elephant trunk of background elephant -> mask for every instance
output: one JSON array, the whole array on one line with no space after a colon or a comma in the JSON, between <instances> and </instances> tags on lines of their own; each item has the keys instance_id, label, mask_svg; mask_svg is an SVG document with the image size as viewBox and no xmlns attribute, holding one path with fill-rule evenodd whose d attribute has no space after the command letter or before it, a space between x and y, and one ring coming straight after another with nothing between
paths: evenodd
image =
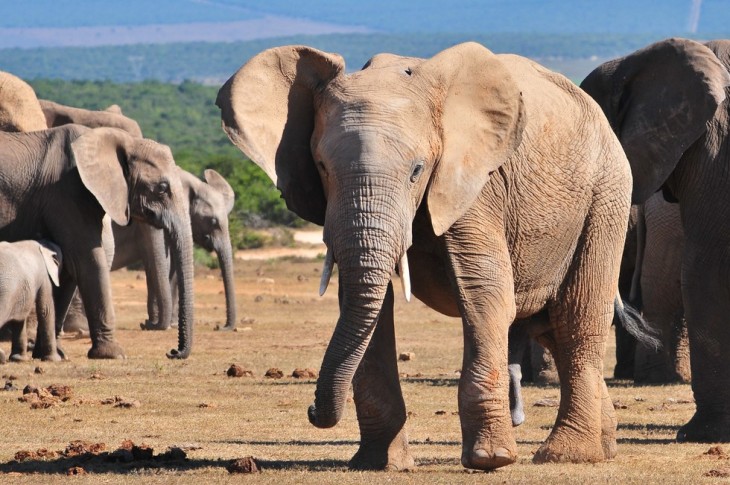
<instances>
[{"instance_id":1,"label":"elephant trunk of background elephant","mask_svg":"<svg viewBox=\"0 0 730 485\"><path fill-rule=\"evenodd\" d=\"M233 252L230 242L230 238L226 235L222 240L221 244L216 246L216 250L222 275L224 285L226 304L226 318L225 329L234 329L236 325L236 306L234 281Z\"/></svg>"},{"instance_id":2,"label":"elephant trunk of background elephant","mask_svg":"<svg viewBox=\"0 0 730 485\"><path fill-rule=\"evenodd\" d=\"M189 356L192 346L193 325L194 321L193 302L193 245L192 232L187 207L183 216L176 218L170 229L171 255L172 263L178 278L179 297L178 342L178 348L172 350L167 354L168 358L184 359Z\"/></svg>"},{"instance_id":3,"label":"elephant trunk of background elephant","mask_svg":"<svg viewBox=\"0 0 730 485\"><path fill-rule=\"evenodd\" d=\"M342 207L328 207L328 220L325 226L325 240L338 266L340 291L340 316L324 357L317 385L314 405L309 408L309 421L317 427L324 428L335 426L341 417L352 379L365 353L379 317L386 291L396 264L405 250L403 242L404 228L400 226L400 209L393 199L392 191L374 189L370 186L364 185L352 190L343 190L344 193L355 194L351 202Z\"/></svg>"}]
</instances>

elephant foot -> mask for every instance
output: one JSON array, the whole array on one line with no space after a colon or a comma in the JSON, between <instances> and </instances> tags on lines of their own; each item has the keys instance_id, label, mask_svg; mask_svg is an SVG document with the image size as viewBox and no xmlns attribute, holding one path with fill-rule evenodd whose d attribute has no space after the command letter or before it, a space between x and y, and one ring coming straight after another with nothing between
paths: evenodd
<instances>
[{"instance_id":1,"label":"elephant foot","mask_svg":"<svg viewBox=\"0 0 730 485\"><path fill-rule=\"evenodd\" d=\"M470 451L462 451L461 463L464 467L472 469L485 470L490 470L509 465L515 463L517 456L515 445L511 450L504 447L494 447L490 449L485 447L481 447L475 448Z\"/></svg>"},{"instance_id":2,"label":"elephant foot","mask_svg":"<svg viewBox=\"0 0 730 485\"><path fill-rule=\"evenodd\" d=\"M730 442L730 415L719 413L708 413L696 412L689 422L680 428L675 439L679 442L712 443Z\"/></svg>"},{"instance_id":3,"label":"elephant foot","mask_svg":"<svg viewBox=\"0 0 730 485\"><path fill-rule=\"evenodd\" d=\"M606 460L606 454L615 455L615 437L612 445L610 437L592 442L587 442L585 438L575 436L575 432L570 436L566 433L562 433L556 428L544 443L540 447L533 457L533 462L537 464L548 463L597 463Z\"/></svg>"},{"instance_id":4,"label":"elephant foot","mask_svg":"<svg viewBox=\"0 0 730 485\"><path fill-rule=\"evenodd\" d=\"M145 322L141 323L140 324L140 328L143 330L167 330L171 327L170 326L153 322L149 320L145 320Z\"/></svg>"},{"instance_id":5,"label":"elephant foot","mask_svg":"<svg viewBox=\"0 0 730 485\"><path fill-rule=\"evenodd\" d=\"M9 358L9 361L14 362L27 362L31 359L30 358L27 353L12 353Z\"/></svg>"},{"instance_id":6,"label":"elephant foot","mask_svg":"<svg viewBox=\"0 0 730 485\"><path fill-rule=\"evenodd\" d=\"M236 329L236 324L234 323L230 324L226 323L224 326L216 325L215 328L216 331L235 331Z\"/></svg>"},{"instance_id":7,"label":"elephant foot","mask_svg":"<svg viewBox=\"0 0 730 485\"><path fill-rule=\"evenodd\" d=\"M122 359L126 358L125 354L121 346L114 342L98 342L93 344L87 355L89 359Z\"/></svg>"},{"instance_id":8,"label":"elephant foot","mask_svg":"<svg viewBox=\"0 0 730 485\"><path fill-rule=\"evenodd\" d=\"M410 452L406 435L405 430L401 430L392 442L388 443L377 442L361 443L360 447L357 452L349 462L348 467L353 470L372 470L403 471L415 468L415 462Z\"/></svg>"}]
</instances>

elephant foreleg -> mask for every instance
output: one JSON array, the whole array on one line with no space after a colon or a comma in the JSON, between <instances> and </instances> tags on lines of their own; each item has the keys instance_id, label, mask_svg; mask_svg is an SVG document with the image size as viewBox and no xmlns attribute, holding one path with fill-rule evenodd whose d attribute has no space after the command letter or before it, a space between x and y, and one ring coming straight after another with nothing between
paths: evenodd
<instances>
[{"instance_id":1,"label":"elephant foreleg","mask_svg":"<svg viewBox=\"0 0 730 485\"><path fill-rule=\"evenodd\" d=\"M372 339L353 379L354 398L361 435L360 448L348 464L352 469L373 469L404 470L413 468L414 461L408 447L408 441L405 427L406 412L399 381L395 342L393 311L393 283L389 283L384 301Z\"/></svg>"},{"instance_id":2,"label":"elephant foreleg","mask_svg":"<svg viewBox=\"0 0 730 485\"><path fill-rule=\"evenodd\" d=\"M16 320L7 323L6 326L12 331L11 353L9 360L15 362L23 362L29 360L28 353L27 354L28 341L25 321L21 320Z\"/></svg>"},{"instance_id":3,"label":"elephant foreleg","mask_svg":"<svg viewBox=\"0 0 730 485\"><path fill-rule=\"evenodd\" d=\"M57 350L56 339L56 323L54 303L52 299L53 290L49 281L40 288L36 298L37 331L36 338L36 342L33 351L33 357L48 361L57 361L62 359ZM22 337L23 343L18 343L24 347L27 345L27 336L25 336L25 325L22 321L22 326L23 332Z\"/></svg>"},{"instance_id":4,"label":"elephant foreleg","mask_svg":"<svg viewBox=\"0 0 730 485\"><path fill-rule=\"evenodd\" d=\"M481 242L459 237L458 229L456 233L446 232L445 237L446 247L452 271L452 282L457 291L464 332L464 346L462 370L458 391L459 411L462 433L462 465L468 468L483 469L492 469L515 463L517 456L517 448L510 415L508 365L508 329L515 317L516 311L512 270L508 249L505 241L498 238Z\"/></svg>"}]
</instances>

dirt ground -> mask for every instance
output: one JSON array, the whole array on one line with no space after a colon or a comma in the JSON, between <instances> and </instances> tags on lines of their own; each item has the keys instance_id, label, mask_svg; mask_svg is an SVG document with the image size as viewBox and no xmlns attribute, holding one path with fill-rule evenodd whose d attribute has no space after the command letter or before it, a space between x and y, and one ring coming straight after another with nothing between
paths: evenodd
<instances>
[{"instance_id":1,"label":"dirt ground","mask_svg":"<svg viewBox=\"0 0 730 485\"><path fill-rule=\"evenodd\" d=\"M611 462L583 465L533 465L530 458L548 434L556 415L557 387L525 387L527 422L515 430L519 453L519 463L492 473L468 472L460 466L460 435L456 397L462 347L460 321L438 315L416 300L408 303L398 294L396 305L398 352L413 352L412 360L399 363L403 390L409 412L408 433L418 469L409 473L349 472L345 465L357 448L358 433L353 403L349 402L342 422L333 429L319 430L307 423L306 410L314 396L315 378L291 378L294 369L318 369L337 315L337 281L336 274L325 297L318 296L321 259L290 258L236 261L239 328L234 334L214 330L225 318L222 282L215 271L198 270L195 278L196 318L193 354L187 361L169 361L164 353L176 345L176 332L142 332L138 326L145 316L145 285L142 272L122 271L112 274L119 338L127 352L126 361L89 361L85 356L90 344L88 339L64 338L63 345L71 360L59 363L33 362L0 366L6 390L0 392L0 483L47 483L69 477L77 483L239 483L244 477L226 470L235 459L252 456L260 472L252 479L259 483L615 483L710 483L730 474L729 444L707 453L711 444L676 444L673 439L679 426L692 415L694 405L689 385L635 387L627 382L607 379L619 420L619 455ZM281 370L281 379L264 376L272 367ZM242 377L228 377L227 372L234 363ZM607 369L613 368L612 348L608 350ZM36 388L24 397L23 390L28 384Z\"/></svg>"}]
</instances>

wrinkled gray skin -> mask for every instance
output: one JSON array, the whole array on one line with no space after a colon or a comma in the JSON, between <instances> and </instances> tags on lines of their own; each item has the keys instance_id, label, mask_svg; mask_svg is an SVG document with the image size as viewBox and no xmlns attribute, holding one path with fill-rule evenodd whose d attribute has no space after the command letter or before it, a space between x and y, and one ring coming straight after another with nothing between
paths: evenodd
<instances>
[{"instance_id":1,"label":"wrinkled gray skin","mask_svg":"<svg viewBox=\"0 0 730 485\"><path fill-rule=\"evenodd\" d=\"M144 264L148 290L148 319L141 325L143 329L164 330L177 325L178 315L178 289L176 273L171 269L169 242L163 231L148 224L130 224L126 226L112 224L116 250L111 269L115 270L140 261ZM206 183L189 173L177 168L184 191L190 203L190 216L194 242L207 250L216 252L223 277L226 299L226 323L222 329L231 330L235 328L236 316L233 277L233 256L228 229L228 215L232 209L234 194L232 189L222 176L213 170L205 171ZM122 129L134 137L141 138L142 132L136 121L123 115L119 106L114 105L103 111L98 111L72 107L45 100L39 100L49 128L71 123L80 124L91 128L100 127L113 127ZM72 303L64 324L64 331L74 331L88 329L88 324L78 295Z\"/></svg>"},{"instance_id":2,"label":"wrinkled gray skin","mask_svg":"<svg viewBox=\"0 0 730 485\"><path fill-rule=\"evenodd\" d=\"M233 255L228 224L228 215L233 208L234 192L225 179L215 170L207 169L204 173L205 181L178 167L178 171L184 192L189 200L193 241L208 251L216 251L221 270L226 300L226 324L219 330L234 330L236 325L236 305L233 266ZM113 224L115 248L112 270L116 270L141 261L145 268L148 290L148 319L140 326L147 330L164 330L177 325L177 279L171 270L169 244L163 237L163 232L144 224L132 224L125 226ZM83 330L85 326L85 316L80 306L72 304L63 329L69 331Z\"/></svg>"},{"instance_id":3,"label":"wrinkled gray skin","mask_svg":"<svg viewBox=\"0 0 730 485\"><path fill-rule=\"evenodd\" d=\"M360 448L349 464L352 468L405 469L413 466L405 429L406 413L398 379L393 322L392 272L397 265L413 284L413 293L428 305L448 315L461 316L464 328L464 355L458 395L462 437L462 464L468 468L491 469L515 462L516 447L509 410L507 330L512 322L546 312L549 328L528 328L554 354L561 382L561 404L552 433L535 454L534 461L600 461L615 456L615 414L602 374L602 359L616 293L619 265L629 210L631 179L627 161L604 116L570 81L518 56L493 54L477 44L467 43L450 48L425 61L383 54L375 57L361 71L345 75L343 58L300 45L269 49L251 59L220 89L216 104L221 107L224 128L232 141L275 181L289 208L310 221L324 225L324 240L327 245L326 270L338 264L340 317L324 357L309 420L319 428L332 427L341 419L351 382L361 435Z\"/></svg>"},{"instance_id":4,"label":"wrinkled gray skin","mask_svg":"<svg viewBox=\"0 0 730 485\"><path fill-rule=\"evenodd\" d=\"M730 162L730 74L730 40L711 41L705 45L685 39L670 39L649 46L625 57L601 65L584 80L581 87L598 102L618 135L631 165L634 182L632 197L634 203L641 204L662 187L678 201L685 243L681 261L681 287L689 338L692 386L696 403L695 415L677 432L678 441L705 442L730 442L730 355L727 351L730 346L730 298L730 259L726 253L730 243L730 200L730 178L726 175Z\"/></svg>"},{"instance_id":5,"label":"wrinkled gray skin","mask_svg":"<svg viewBox=\"0 0 730 485\"><path fill-rule=\"evenodd\" d=\"M638 308L662 340L662 348L658 350L641 345L636 345L634 380L638 383L649 383L690 382L689 348L687 327L682 299L681 280L681 267L684 239L678 204L665 201L661 192L650 197L640 208L637 236L644 239L637 245L643 252L637 259L641 263L635 270L639 273L633 277L639 287L632 289L632 298L641 303Z\"/></svg>"},{"instance_id":6,"label":"wrinkled gray skin","mask_svg":"<svg viewBox=\"0 0 730 485\"><path fill-rule=\"evenodd\" d=\"M0 242L0 326L9 327L12 337L10 360L17 362L28 360L27 350L28 344L26 325L26 318L34 309L38 316L38 327L33 356L46 360L61 360L56 348L55 327L55 314L53 298L53 285L58 286L62 255L60 248L50 241L40 241L26 240L12 243ZM0 363L5 363L7 359L5 353L0 349Z\"/></svg>"},{"instance_id":7,"label":"wrinkled gray skin","mask_svg":"<svg viewBox=\"0 0 730 485\"><path fill-rule=\"evenodd\" d=\"M150 140L134 138L123 131L113 128L90 129L79 125L68 125L62 127L28 133L0 133L0 230L0 240L14 241L35 237L51 239L61 247L65 258L58 291L54 294L57 331L59 332L69 304L78 284L88 317L92 344L88 358L120 358L125 354L114 338L114 313L111 298L107 254L102 241L105 213L116 223L125 224L134 219L165 229L171 233L172 250L178 259L180 282L180 328L179 347L168 354L171 358L186 358L191 349L193 312L192 297L192 241L188 204L169 148Z\"/></svg>"}]
</instances>

